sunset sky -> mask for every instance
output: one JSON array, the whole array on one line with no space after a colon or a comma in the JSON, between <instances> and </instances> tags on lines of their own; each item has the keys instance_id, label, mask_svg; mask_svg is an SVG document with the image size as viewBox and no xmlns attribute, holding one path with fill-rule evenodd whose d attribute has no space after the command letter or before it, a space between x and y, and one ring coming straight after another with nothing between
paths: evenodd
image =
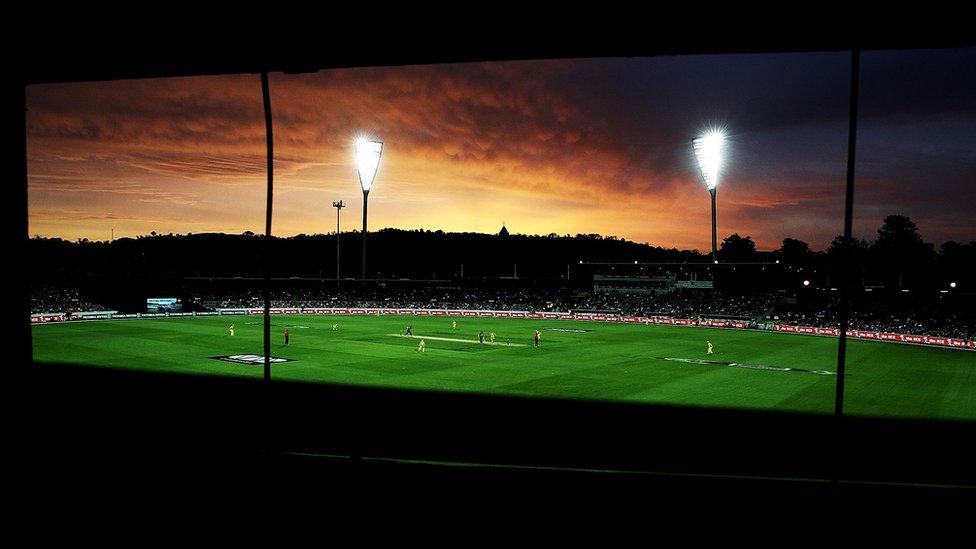
<instances>
[{"instance_id":1,"label":"sunset sky","mask_svg":"<svg viewBox=\"0 0 976 549\"><path fill-rule=\"evenodd\" d=\"M270 75L275 135L275 235L335 231L333 200L344 199L343 231L361 227L362 196L352 156L353 139L364 134L386 142L369 205L371 231L386 227L496 232L504 222L513 233L600 233L668 247L708 249L710 201L694 162L690 141L703 129L724 125L730 136L731 159L718 191L719 235L750 234L763 250L775 248L785 236L803 239L819 250L841 231L846 162L849 53L818 53L531 61L332 70L312 74ZM161 232L264 232L265 138L259 76L243 75L31 86L27 92L29 208L30 235L99 239ZM929 242L976 239L976 49L864 53L855 204L857 236L871 238L885 215L899 212L913 217Z\"/></svg>"}]
</instances>

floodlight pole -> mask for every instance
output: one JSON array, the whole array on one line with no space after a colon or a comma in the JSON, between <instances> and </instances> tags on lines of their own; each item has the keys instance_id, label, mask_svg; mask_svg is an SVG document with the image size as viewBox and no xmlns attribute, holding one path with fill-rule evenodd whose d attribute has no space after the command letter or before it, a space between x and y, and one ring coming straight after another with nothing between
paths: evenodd
<instances>
[{"instance_id":1,"label":"floodlight pole","mask_svg":"<svg viewBox=\"0 0 976 549\"><path fill-rule=\"evenodd\" d=\"M333 201L332 206L336 208L337 212L336 249L336 276L337 290L339 289L340 279L340 244L339 240L340 236L340 231L339 216L341 209L346 206L341 199L340 201Z\"/></svg>"},{"instance_id":2,"label":"floodlight pole","mask_svg":"<svg viewBox=\"0 0 976 549\"><path fill-rule=\"evenodd\" d=\"M712 236L711 240L712 248L712 255L713 263L717 263L717 235L716 212L716 188L709 189L711 197L711 206Z\"/></svg>"},{"instance_id":3,"label":"floodlight pole","mask_svg":"<svg viewBox=\"0 0 976 549\"><path fill-rule=\"evenodd\" d=\"M364 188L363 193L364 198L363 201L363 218L362 241L362 280L366 280L366 246L367 224L367 202L369 190Z\"/></svg>"}]
</instances>

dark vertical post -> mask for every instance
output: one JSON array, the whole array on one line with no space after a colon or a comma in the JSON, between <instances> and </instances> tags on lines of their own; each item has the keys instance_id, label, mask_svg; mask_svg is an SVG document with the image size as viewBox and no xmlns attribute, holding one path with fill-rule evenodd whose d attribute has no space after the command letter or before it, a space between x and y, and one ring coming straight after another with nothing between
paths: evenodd
<instances>
[{"instance_id":1,"label":"dark vertical post","mask_svg":"<svg viewBox=\"0 0 976 549\"><path fill-rule=\"evenodd\" d=\"M712 255L713 263L717 261L717 236L716 213L716 188L710 188L711 201L712 223Z\"/></svg>"},{"instance_id":2,"label":"dark vertical post","mask_svg":"<svg viewBox=\"0 0 976 549\"><path fill-rule=\"evenodd\" d=\"M9 93L4 120L9 133L15 133L10 150L13 156L11 179L16 181L9 203L14 212L3 217L3 225L9 238L27 251L29 245L27 153L27 119L26 84L15 77L4 81L4 91ZM18 313L12 316L17 319L14 337L10 341L22 342L13 351L18 364L30 364L32 359L32 334L29 321L31 310L30 300L31 284L26 269L7 268L7 279L15 289L13 299ZM23 374L24 370L15 367L13 377Z\"/></svg>"},{"instance_id":3,"label":"dark vertical post","mask_svg":"<svg viewBox=\"0 0 976 549\"><path fill-rule=\"evenodd\" d=\"M851 53L851 74L849 116L848 156L847 163L844 229L844 237L846 242L852 242L853 203L857 120L858 94L859 90L859 65L860 53L857 49ZM838 350L835 401L835 416L840 418L843 414L843 407L846 361L846 342L849 325L850 293L853 277L850 276L850 265L845 265L838 316L840 326Z\"/></svg>"},{"instance_id":4,"label":"dark vertical post","mask_svg":"<svg viewBox=\"0 0 976 549\"><path fill-rule=\"evenodd\" d=\"M366 280L366 246L367 224L367 208L368 190L364 190L363 193L364 197L363 206L363 219L362 242L362 274L361 279Z\"/></svg>"},{"instance_id":5,"label":"dark vertical post","mask_svg":"<svg viewBox=\"0 0 976 549\"><path fill-rule=\"evenodd\" d=\"M267 158L267 182L266 223L264 250L264 286L263 291L264 313L263 338L264 342L264 381L270 381L271 377L270 356L271 352L270 317L270 263L273 197L273 133L268 72L262 72L261 77L266 130Z\"/></svg>"}]
</instances>

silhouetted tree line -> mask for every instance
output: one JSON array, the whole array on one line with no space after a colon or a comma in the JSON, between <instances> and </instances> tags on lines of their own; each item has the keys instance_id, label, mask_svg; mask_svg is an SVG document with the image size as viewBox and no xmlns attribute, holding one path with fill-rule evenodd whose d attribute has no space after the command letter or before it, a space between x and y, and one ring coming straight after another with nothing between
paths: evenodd
<instances>
[{"instance_id":1,"label":"silhouetted tree line","mask_svg":"<svg viewBox=\"0 0 976 549\"><path fill-rule=\"evenodd\" d=\"M732 235L723 240L717 257L723 262L741 262L779 260L782 264L801 267L813 284L840 286L877 286L902 289L945 289L952 281L961 289L972 291L976 282L976 242L961 243L950 241L942 244L937 251L933 244L924 241L916 224L908 217L901 215L886 216L873 241L836 237L824 251L813 252L807 243L793 238L785 238L780 248L772 253L757 252L755 244L749 236Z\"/></svg>"},{"instance_id":2,"label":"silhouetted tree line","mask_svg":"<svg viewBox=\"0 0 976 549\"><path fill-rule=\"evenodd\" d=\"M240 235L222 234L153 235L118 239L113 242L38 238L30 239L28 267L33 281L78 284L96 280L121 287L134 283L153 286L162 291L188 277L257 277L263 275L264 253L268 255L272 277L336 277L336 235L304 235L266 240L248 231ZM584 279L593 272L579 262L669 262L707 265L711 257L695 250L670 249L594 234L532 236L507 234L447 233L441 231L385 229L368 234L367 273L368 278L465 279L504 277L566 279ZM751 237L733 234L724 239L717 255L721 264L714 272L727 277L725 287L748 283L774 269L724 266L729 263L754 262L772 264L777 260L791 274L781 279L785 286L808 277L814 285L873 285L903 288L942 288L954 280L962 291L976 286L976 243L945 242L937 251L933 244L924 242L915 223L903 215L886 216L873 242L837 237L826 250L815 252L803 241L786 237L778 250L760 253ZM361 265L361 233L349 232L340 234L340 278L359 278Z\"/></svg>"},{"instance_id":3,"label":"silhouetted tree line","mask_svg":"<svg viewBox=\"0 0 976 549\"><path fill-rule=\"evenodd\" d=\"M263 253L270 253L271 276L301 276L335 278L336 272L336 235L300 235L284 238L274 237L266 248L263 237L246 231L240 235L221 234L155 235L118 239L113 242L35 238L30 241L31 267L33 276L44 278L82 279L93 276L156 278L199 276L262 276ZM660 248L616 238L597 235L556 236L500 235L473 233L446 233L442 231L385 229L367 234L367 269L369 277L447 279L461 276L470 277L494 277L505 276L561 278L565 276L567 265L578 265L580 261L704 262L707 258L696 251ZM361 233L345 232L340 235L340 277L361 277Z\"/></svg>"}]
</instances>

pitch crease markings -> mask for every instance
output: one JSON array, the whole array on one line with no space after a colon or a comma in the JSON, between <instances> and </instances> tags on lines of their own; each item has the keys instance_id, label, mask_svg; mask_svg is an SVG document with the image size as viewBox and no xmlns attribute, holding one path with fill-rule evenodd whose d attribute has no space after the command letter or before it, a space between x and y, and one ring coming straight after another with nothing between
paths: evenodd
<instances>
[{"instance_id":1,"label":"pitch crease markings","mask_svg":"<svg viewBox=\"0 0 976 549\"><path fill-rule=\"evenodd\" d=\"M668 357L654 357L660 360L688 363L690 364L709 365L770 371L811 373L819 375L836 375L836 373L828 370L816 370L788 367L779 367L762 365L700 359L695 359Z\"/></svg>"},{"instance_id":2,"label":"pitch crease markings","mask_svg":"<svg viewBox=\"0 0 976 549\"><path fill-rule=\"evenodd\" d=\"M479 340L470 340L466 339L431 336L416 335L394 334L387 334L388 336L397 337L419 339L442 341L466 343L479 344ZM500 342L492 342L486 341L480 344L499 346L524 347L528 344Z\"/></svg>"}]
</instances>

